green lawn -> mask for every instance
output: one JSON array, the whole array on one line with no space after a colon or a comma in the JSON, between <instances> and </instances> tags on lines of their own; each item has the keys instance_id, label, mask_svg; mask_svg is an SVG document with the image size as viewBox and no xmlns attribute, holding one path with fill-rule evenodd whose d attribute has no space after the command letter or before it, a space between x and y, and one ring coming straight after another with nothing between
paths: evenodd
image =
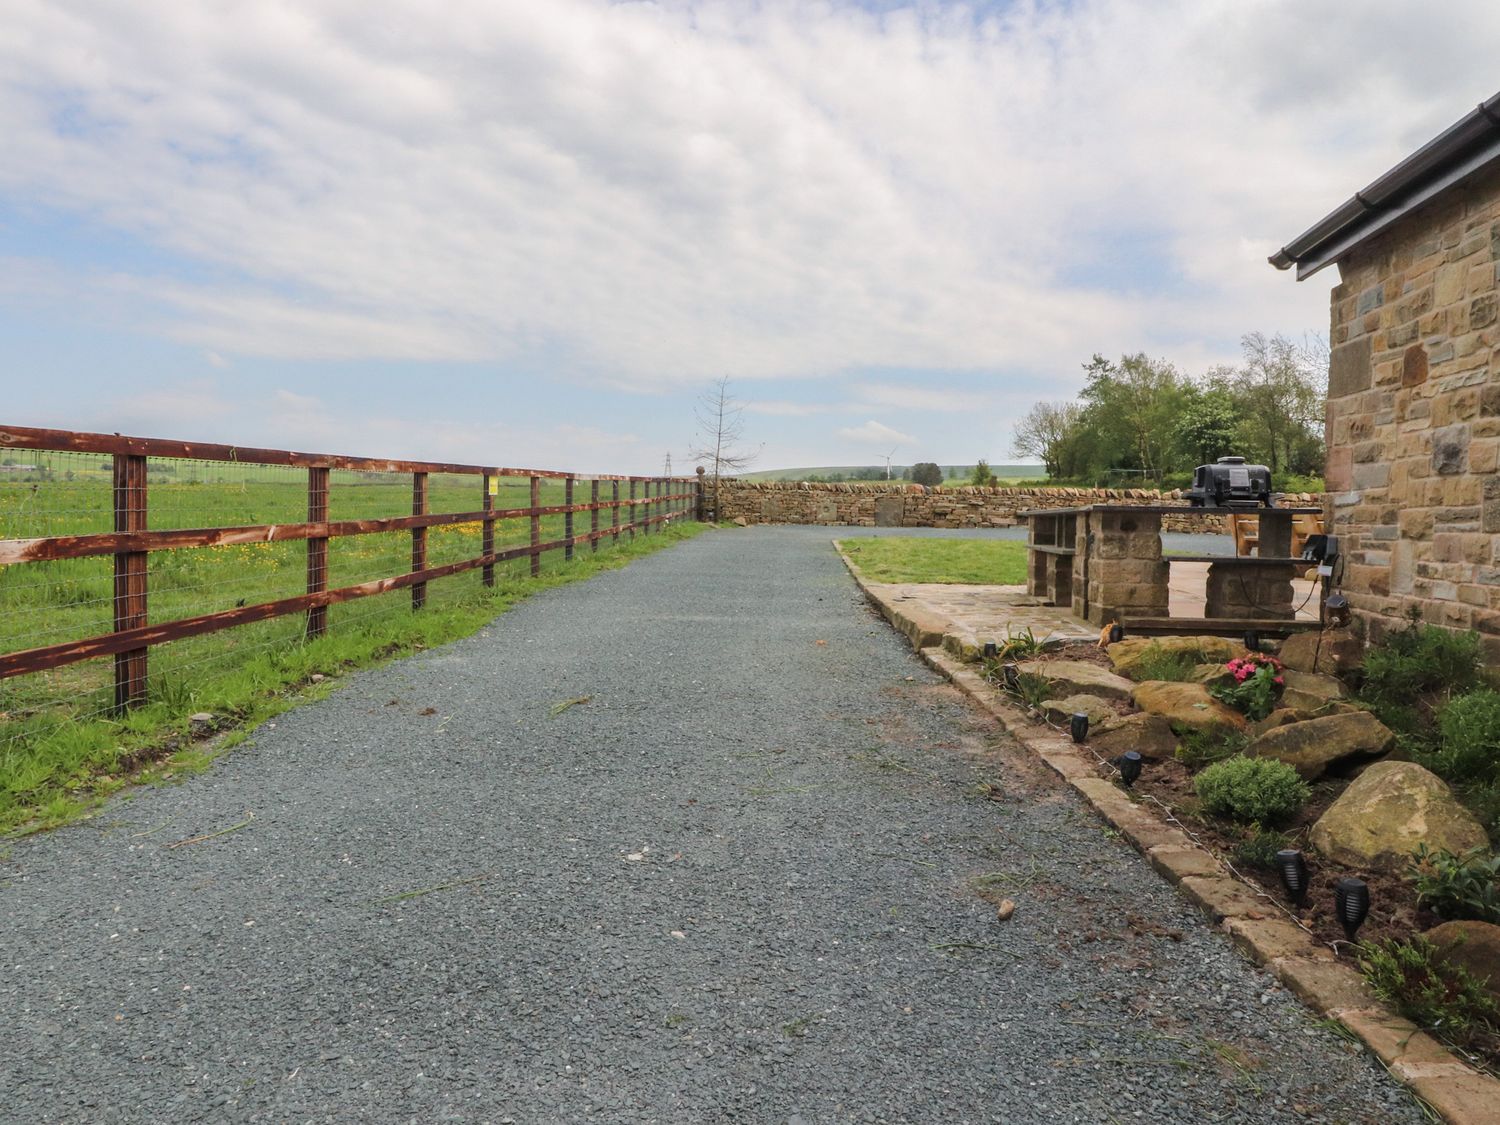
<instances>
[{"instance_id":1,"label":"green lawn","mask_svg":"<svg viewBox=\"0 0 1500 1125\"><path fill-rule=\"evenodd\" d=\"M846 539L839 544L866 580L885 583L925 583L1018 585L1026 582L1026 544L1019 541L1001 540L893 537Z\"/></svg>"}]
</instances>

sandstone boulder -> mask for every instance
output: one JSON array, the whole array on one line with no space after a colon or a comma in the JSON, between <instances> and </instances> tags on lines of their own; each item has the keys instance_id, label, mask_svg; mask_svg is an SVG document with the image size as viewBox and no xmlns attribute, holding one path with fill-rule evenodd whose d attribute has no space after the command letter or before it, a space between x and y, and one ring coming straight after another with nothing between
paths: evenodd
<instances>
[{"instance_id":1,"label":"sandstone boulder","mask_svg":"<svg viewBox=\"0 0 1500 1125\"><path fill-rule=\"evenodd\" d=\"M1454 921L1441 924L1424 935L1439 951L1449 963L1460 966L1481 982L1492 997L1500 1002L1500 925L1477 921Z\"/></svg>"},{"instance_id":2,"label":"sandstone boulder","mask_svg":"<svg viewBox=\"0 0 1500 1125\"><path fill-rule=\"evenodd\" d=\"M1208 686L1218 684L1226 685L1232 682L1232 675L1227 671L1224 663L1212 662L1214 663L1200 663L1195 666L1190 677L1192 682L1199 683Z\"/></svg>"},{"instance_id":3,"label":"sandstone boulder","mask_svg":"<svg viewBox=\"0 0 1500 1125\"><path fill-rule=\"evenodd\" d=\"M1345 699L1348 694L1344 684L1333 676L1316 673L1302 672L1288 668L1283 671L1284 687L1280 702L1281 706L1293 709L1315 711L1329 703Z\"/></svg>"},{"instance_id":4,"label":"sandstone boulder","mask_svg":"<svg viewBox=\"0 0 1500 1125\"><path fill-rule=\"evenodd\" d=\"M1309 780L1319 778L1331 764L1347 759L1374 757L1388 752L1395 744L1395 735L1370 713L1358 711L1352 713L1312 718L1279 726L1259 735L1245 750L1246 756L1278 759L1294 767L1300 775Z\"/></svg>"},{"instance_id":5,"label":"sandstone boulder","mask_svg":"<svg viewBox=\"0 0 1500 1125\"><path fill-rule=\"evenodd\" d=\"M1129 637L1109 645L1106 651L1116 672L1126 676L1132 676L1132 670L1153 647L1171 654L1182 654L1196 663L1224 663L1233 658L1244 655L1246 651L1241 643L1216 636L1194 636L1190 637Z\"/></svg>"},{"instance_id":6,"label":"sandstone boulder","mask_svg":"<svg viewBox=\"0 0 1500 1125\"><path fill-rule=\"evenodd\" d=\"M1291 635L1283 642L1278 657L1290 670L1307 673L1319 673L1334 676L1344 676L1363 667L1363 644L1347 627L1322 631L1312 630Z\"/></svg>"},{"instance_id":7,"label":"sandstone boulder","mask_svg":"<svg viewBox=\"0 0 1500 1125\"><path fill-rule=\"evenodd\" d=\"M1019 673L1037 677L1047 681L1054 691L1070 693L1082 693L1112 699L1128 700L1135 686L1133 682L1100 666L1083 661L1022 661L1017 666Z\"/></svg>"},{"instance_id":8,"label":"sandstone boulder","mask_svg":"<svg viewBox=\"0 0 1500 1125\"><path fill-rule=\"evenodd\" d=\"M1116 713L1110 702L1098 696L1082 693L1056 699L1050 699L1041 704L1042 711L1052 721L1065 724L1069 722L1071 715L1081 713L1088 716L1091 728L1114 717Z\"/></svg>"},{"instance_id":9,"label":"sandstone boulder","mask_svg":"<svg viewBox=\"0 0 1500 1125\"><path fill-rule=\"evenodd\" d=\"M1247 724L1244 716L1210 696L1207 689L1201 684L1157 681L1150 681L1136 685L1132 700L1144 712L1163 716L1175 729L1206 730L1243 730Z\"/></svg>"},{"instance_id":10,"label":"sandstone boulder","mask_svg":"<svg viewBox=\"0 0 1500 1125\"><path fill-rule=\"evenodd\" d=\"M1142 712L1114 718L1101 725L1097 733L1090 736L1091 745L1104 757L1116 757L1130 750L1138 751L1145 759L1154 761L1169 759L1175 755L1178 740L1167 717Z\"/></svg>"},{"instance_id":11,"label":"sandstone boulder","mask_svg":"<svg viewBox=\"0 0 1500 1125\"><path fill-rule=\"evenodd\" d=\"M1310 841L1322 855L1353 868L1378 868L1399 872L1406 869L1415 846L1425 841L1430 848L1461 852L1488 844L1486 833L1474 816L1457 801L1448 786L1440 778L1413 762L1386 761L1374 763L1357 778L1311 828Z\"/></svg>"}]
</instances>

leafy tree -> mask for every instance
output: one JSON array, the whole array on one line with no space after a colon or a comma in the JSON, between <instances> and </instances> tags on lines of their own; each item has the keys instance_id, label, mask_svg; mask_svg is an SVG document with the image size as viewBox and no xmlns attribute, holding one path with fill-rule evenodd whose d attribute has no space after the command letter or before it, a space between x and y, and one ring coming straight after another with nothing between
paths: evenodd
<instances>
[{"instance_id":1,"label":"leafy tree","mask_svg":"<svg viewBox=\"0 0 1500 1125\"><path fill-rule=\"evenodd\" d=\"M1048 476L1061 478L1075 475L1071 470L1079 467L1071 463L1074 457L1082 411L1076 403L1036 403L1016 426L1013 434L1012 447L1015 454L1039 458L1044 464Z\"/></svg>"},{"instance_id":2,"label":"leafy tree","mask_svg":"<svg viewBox=\"0 0 1500 1125\"><path fill-rule=\"evenodd\" d=\"M1242 431L1248 443L1276 476L1279 471L1305 472L1321 470L1323 458L1321 429L1325 390L1322 371L1308 348L1300 348L1281 335L1268 338L1256 331L1241 338L1245 364L1236 374L1234 384L1236 403L1243 415Z\"/></svg>"},{"instance_id":3,"label":"leafy tree","mask_svg":"<svg viewBox=\"0 0 1500 1125\"><path fill-rule=\"evenodd\" d=\"M1084 401L1083 426L1098 438L1093 447L1106 457L1103 469L1137 469L1147 478L1158 479L1170 468L1174 429L1185 381L1170 363L1137 353L1114 363L1096 354L1085 369L1089 378L1080 396Z\"/></svg>"},{"instance_id":4,"label":"leafy tree","mask_svg":"<svg viewBox=\"0 0 1500 1125\"><path fill-rule=\"evenodd\" d=\"M913 482L929 487L940 486L944 478L943 471L936 463L928 462L918 462L912 466L912 478Z\"/></svg>"},{"instance_id":5,"label":"leafy tree","mask_svg":"<svg viewBox=\"0 0 1500 1125\"><path fill-rule=\"evenodd\" d=\"M992 486L995 482L995 477L985 459L980 459L971 472L970 481L972 485L980 487Z\"/></svg>"},{"instance_id":6,"label":"leafy tree","mask_svg":"<svg viewBox=\"0 0 1500 1125\"><path fill-rule=\"evenodd\" d=\"M1185 389L1174 428L1176 446L1190 464L1183 464L1184 468L1211 463L1219 458L1236 453L1236 439L1243 420L1222 372L1214 372L1202 384L1189 384Z\"/></svg>"}]
</instances>

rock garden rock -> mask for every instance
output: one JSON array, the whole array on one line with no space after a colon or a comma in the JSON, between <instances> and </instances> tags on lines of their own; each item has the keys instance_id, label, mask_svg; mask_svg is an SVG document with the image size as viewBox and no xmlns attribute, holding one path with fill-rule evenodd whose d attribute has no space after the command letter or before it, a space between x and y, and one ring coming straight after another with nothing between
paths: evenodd
<instances>
[{"instance_id":1,"label":"rock garden rock","mask_svg":"<svg viewBox=\"0 0 1500 1125\"><path fill-rule=\"evenodd\" d=\"M1170 654L1182 654L1192 659L1194 663L1224 663L1233 658L1244 655L1246 651L1241 643L1216 636L1169 637L1129 637L1108 646L1106 651L1116 672L1126 676L1132 676L1132 670L1152 647Z\"/></svg>"},{"instance_id":2,"label":"rock garden rock","mask_svg":"<svg viewBox=\"0 0 1500 1125\"><path fill-rule=\"evenodd\" d=\"M1017 664L1018 673L1045 679L1054 689L1075 693L1082 693L1110 699L1129 700L1135 687L1133 682L1098 665L1084 662L1083 661L1024 661Z\"/></svg>"},{"instance_id":3,"label":"rock garden rock","mask_svg":"<svg viewBox=\"0 0 1500 1125\"><path fill-rule=\"evenodd\" d=\"M1361 641L1347 628L1325 630L1320 633L1314 630L1294 634L1283 641L1278 657L1287 668L1299 672L1343 676L1362 668L1364 650Z\"/></svg>"},{"instance_id":4,"label":"rock garden rock","mask_svg":"<svg viewBox=\"0 0 1500 1125\"><path fill-rule=\"evenodd\" d=\"M1207 686L1220 683L1225 684L1232 682L1232 675L1227 671L1224 663L1213 662L1196 664L1191 675L1191 681Z\"/></svg>"},{"instance_id":5,"label":"rock garden rock","mask_svg":"<svg viewBox=\"0 0 1500 1125\"><path fill-rule=\"evenodd\" d=\"M1441 924L1423 935L1440 951L1445 960L1466 970L1478 980L1485 983L1486 991L1500 1003L1500 925L1477 921L1454 921Z\"/></svg>"},{"instance_id":6,"label":"rock garden rock","mask_svg":"<svg viewBox=\"0 0 1500 1125\"><path fill-rule=\"evenodd\" d=\"M1146 760L1156 761L1173 758L1179 742L1172 729L1170 721L1165 716L1143 712L1114 718L1101 725L1097 733L1091 735L1089 741L1096 751L1107 757L1116 757L1130 750L1138 751Z\"/></svg>"},{"instance_id":7,"label":"rock garden rock","mask_svg":"<svg viewBox=\"0 0 1500 1125\"><path fill-rule=\"evenodd\" d=\"M1345 759L1374 757L1388 752L1394 745L1395 735L1370 713L1358 711L1353 713L1318 717L1282 725L1261 734L1244 751L1248 756L1278 759L1294 767L1305 779L1314 780L1322 775L1329 766Z\"/></svg>"},{"instance_id":8,"label":"rock garden rock","mask_svg":"<svg viewBox=\"0 0 1500 1125\"><path fill-rule=\"evenodd\" d=\"M1040 705L1043 713L1054 722L1067 723L1073 714L1080 713L1088 716L1091 727L1107 721L1115 716L1115 711L1110 702L1096 695L1084 694L1075 694L1064 698L1050 699Z\"/></svg>"},{"instance_id":9,"label":"rock garden rock","mask_svg":"<svg viewBox=\"0 0 1500 1125\"><path fill-rule=\"evenodd\" d=\"M1213 698L1202 684L1157 681L1150 681L1136 685L1132 700L1142 711L1163 716L1175 729L1208 730L1243 730L1247 725L1243 715Z\"/></svg>"},{"instance_id":10,"label":"rock garden rock","mask_svg":"<svg viewBox=\"0 0 1500 1125\"><path fill-rule=\"evenodd\" d=\"M1375 763L1365 770L1324 813L1311 829L1310 841L1322 855L1353 868L1377 868L1398 872L1405 871L1416 846L1424 841L1431 849L1446 849L1458 853L1488 844L1486 833L1475 817L1456 800L1448 786L1434 774L1413 762L1384 761Z\"/></svg>"},{"instance_id":11,"label":"rock garden rock","mask_svg":"<svg viewBox=\"0 0 1500 1125\"><path fill-rule=\"evenodd\" d=\"M1280 702L1282 706L1293 709L1316 711L1327 703L1347 698L1348 693L1344 684L1333 676L1316 673L1302 672L1288 668L1283 670L1284 688Z\"/></svg>"}]
</instances>

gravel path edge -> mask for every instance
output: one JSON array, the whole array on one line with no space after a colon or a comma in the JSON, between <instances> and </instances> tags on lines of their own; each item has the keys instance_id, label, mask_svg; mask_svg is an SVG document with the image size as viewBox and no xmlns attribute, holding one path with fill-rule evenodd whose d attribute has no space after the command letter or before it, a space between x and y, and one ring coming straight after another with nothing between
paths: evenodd
<instances>
[{"instance_id":1,"label":"gravel path edge","mask_svg":"<svg viewBox=\"0 0 1500 1125\"><path fill-rule=\"evenodd\" d=\"M945 678L1060 777L1210 919L1245 954L1280 980L1312 1010L1339 1023L1363 1043L1391 1074L1451 1125L1497 1125L1500 1121L1500 1080L1471 1067L1430 1035L1383 1004L1354 967L1336 960L1330 951L1264 901L1266 896L1227 873L1211 852L1134 801L1117 786L1098 777L1095 768L1063 734L1037 724L1003 700L983 676L930 640L929 631L879 595L840 548L839 553L860 591L897 631L909 638L922 661Z\"/></svg>"}]
</instances>

